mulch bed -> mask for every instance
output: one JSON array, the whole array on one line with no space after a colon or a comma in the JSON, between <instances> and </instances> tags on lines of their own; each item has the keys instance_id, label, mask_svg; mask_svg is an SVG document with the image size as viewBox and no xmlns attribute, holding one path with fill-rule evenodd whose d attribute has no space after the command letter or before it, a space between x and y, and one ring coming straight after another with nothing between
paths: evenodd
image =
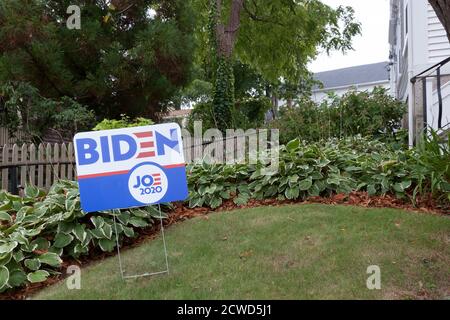
<instances>
[{"instance_id":1,"label":"mulch bed","mask_svg":"<svg viewBox=\"0 0 450 320\"><path fill-rule=\"evenodd\" d=\"M437 215L446 215L450 216L450 208L441 208L430 198L417 198L417 205L413 206L409 201L401 200L392 195L378 196L370 196L365 192L353 192L348 195L342 194L338 194L328 198L318 197L312 197L303 202L299 200L295 201L288 200L284 201L280 201L276 199L256 200L250 200L245 206L238 206L231 200L225 201L220 208L214 210L207 208L188 208L179 203L175 205L175 209L164 222L164 227L169 227L180 222L197 217L206 217L209 213L216 212L230 211L235 209L252 208L264 206L281 206L293 204L315 204L342 205L357 206L371 208L392 208ZM69 258L64 261L60 269L61 274L56 276L51 277L44 282L33 284L4 293L0 294L0 300L22 300L27 298L42 289L52 285L62 280L66 277L68 267L72 265L77 265L81 267L85 267L92 263L97 262L116 255L116 250L112 253L106 253L98 250L91 250L89 254L78 259ZM139 236L134 239L125 239L121 249L124 250L138 246L145 241L153 239L159 236L160 226L159 221L151 227L140 230Z\"/></svg>"}]
</instances>

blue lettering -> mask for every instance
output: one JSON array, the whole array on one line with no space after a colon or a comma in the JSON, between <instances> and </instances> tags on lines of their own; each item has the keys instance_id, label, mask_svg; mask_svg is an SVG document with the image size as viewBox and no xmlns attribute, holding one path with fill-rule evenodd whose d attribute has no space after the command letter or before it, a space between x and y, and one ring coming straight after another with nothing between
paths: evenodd
<instances>
[{"instance_id":1,"label":"blue lettering","mask_svg":"<svg viewBox=\"0 0 450 320\"><path fill-rule=\"evenodd\" d=\"M109 149L108 138L107 136L102 136L104 137L100 137L101 148L102 152L102 159L104 163L112 162L111 161L110 153Z\"/></svg>"},{"instance_id":2,"label":"blue lettering","mask_svg":"<svg viewBox=\"0 0 450 320\"><path fill-rule=\"evenodd\" d=\"M116 136L112 136L112 145L114 157L114 161L123 161L131 159L136 153L137 149L137 145L135 141L131 136L125 135L114 135ZM129 148L127 152L123 153L122 154L121 146L121 142L128 144Z\"/></svg>"},{"instance_id":3,"label":"blue lettering","mask_svg":"<svg viewBox=\"0 0 450 320\"><path fill-rule=\"evenodd\" d=\"M99 157L99 153L95 150L97 146L97 144L95 140L87 138L83 139L77 139L76 143L77 145L77 151L79 163L79 165L89 165L94 163L98 161Z\"/></svg>"},{"instance_id":4,"label":"blue lettering","mask_svg":"<svg viewBox=\"0 0 450 320\"><path fill-rule=\"evenodd\" d=\"M155 131L156 135L156 141L158 154L159 156L164 155L165 155L165 146L167 146L172 149L180 153L180 149L179 144L177 133L177 129L171 129L170 133L171 137L170 139Z\"/></svg>"}]
</instances>

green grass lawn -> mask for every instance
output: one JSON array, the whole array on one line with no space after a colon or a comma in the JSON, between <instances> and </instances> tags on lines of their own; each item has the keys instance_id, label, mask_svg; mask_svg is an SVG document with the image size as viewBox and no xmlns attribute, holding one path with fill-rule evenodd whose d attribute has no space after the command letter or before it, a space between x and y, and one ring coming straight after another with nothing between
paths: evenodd
<instances>
[{"instance_id":1,"label":"green grass lawn","mask_svg":"<svg viewBox=\"0 0 450 320\"><path fill-rule=\"evenodd\" d=\"M32 298L39 299L354 299L393 299L446 298L450 297L450 217L427 215L389 209L368 209L344 206L300 205L299 206L267 207L212 214L207 218L198 218L178 224L168 229L166 233L171 271L169 275L125 281L120 279L117 257L112 257L83 269L81 276L81 290L68 290L65 281L45 289ZM123 252L124 263L129 272L156 271L163 268L162 243L155 240ZM381 269L381 290L368 290L366 286L367 268L371 265L378 265Z\"/></svg>"}]
</instances>

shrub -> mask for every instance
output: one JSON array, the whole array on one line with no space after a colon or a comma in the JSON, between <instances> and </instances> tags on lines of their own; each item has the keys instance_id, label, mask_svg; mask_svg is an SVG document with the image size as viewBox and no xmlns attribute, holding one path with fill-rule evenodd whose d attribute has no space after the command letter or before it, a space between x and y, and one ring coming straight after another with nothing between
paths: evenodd
<instances>
[{"instance_id":1,"label":"shrub","mask_svg":"<svg viewBox=\"0 0 450 320\"><path fill-rule=\"evenodd\" d=\"M340 140L334 139L322 143L306 144L297 139L290 142L280 150L280 166L278 171L263 175L264 165L234 165L206 164L189 166L190 207L205 206L216 208L225 200L233 199L236 204L245 204L250 199L260 199L273 198L295 200L315 196L328 196L341 193L347 194L353 191L366 191L370 195L393 194L400 198L414 202L418 195L425 196L431 193L435 201L445 208L450 207L450 184L447 176L450 160L448 153L442 155L439 162L428 164L426 159L433 159L440 151L429 147L426 155L419 149L408 150L394 149L382 142L359 137Z\"/></svg>"},{"instance_id":2,"label":"shrub","mask_svg":"<svg viewBox=\"0 0 450 320\"><path fill-rule=\"evenodd\" d=\"M19 126L23 130L35 140L41 143L41 138L49 128L54 128L63 136L72 136L76 131L90 129L95 121L95 116L93 112L70 97L64 96L56 100L43 97L37 89L28 83L24 82L8 82L0 86L0 105L4 110L1 119L1 125L5 126L13 136Z\"/></svg>"},{"instance_id":3,"label":"shrub","mask_svg":"<svg viewBox=\"0 0 450 320\"><path fill-rule=\"evenodd\" d=\"M270 127L280 129L280 139L282 143L286 143L296 138L300 138L310 142L318 141L335 137L341 138L360 134L364 136L381 137L392 137L401 126L401 121L406 111L406 105L402 102L396 100L387 94L387 90L382 88L376 88L371 92L361 92L353 91L349 92L342 97L332 95L319 105L309 100L303 100L299 102L299 106L282 108L279 119L271 123Z\"/></svg>"},{"instance_id":4,"label":"shrub","mask_svg":"<svg viewBox=\"0 0 450 320\"><path fill-rule=\"evenodd\" d=\"M238 100L232 110L232 116L233 128L245 129L254 128L258 128L264 125L266 112L271 108L271 103L269 99L265 97L261 97L259 98L247 98ZM219 128L215 121L211 102L206 102L204 103L200 103L195 106L191 113L187 127L189 131L193 132L194 121L202 121L203 129L206 130L212 128Z\"/></svg>"},{"instance_id":5,"label":"shrub","mask_svg":"<svg viewBox=\"0 0 450 320\"><path fill-rule=\"evenodd\" d=\"M152 120L140 117L140 118L133 119L133 120L129 117L123 114L120 120L111 119L113 120L108 119L104 119L93 128L94 131L117 129L129 127L134 127L145 126L155 124Z\"/></svg>"},{"instance_id":6,"label":"shrub","mask_svg":"<svg viewBox=\"0 0 450 320\"><path fill-rule=\"evenodd\" d=\"M48 276L55 274L60 266L64 257L70 257L77 258L94 250L109 252L113 251L116 246L116 230L113 226L113 214L117 221L117 232L121 241L125 238L132 238L137 235L136 230L153 224L153 218L161 216L158 209L151 207L110 212L101 212L94 214L86 215L81 211L78 187L76 182L60 181L53 185L48 194L34 187L28 186L25 190L25 197L21 198L4 192L0 192L0 292L29 283L41 282L46 280Z\"/></svg>"}]
</instances>

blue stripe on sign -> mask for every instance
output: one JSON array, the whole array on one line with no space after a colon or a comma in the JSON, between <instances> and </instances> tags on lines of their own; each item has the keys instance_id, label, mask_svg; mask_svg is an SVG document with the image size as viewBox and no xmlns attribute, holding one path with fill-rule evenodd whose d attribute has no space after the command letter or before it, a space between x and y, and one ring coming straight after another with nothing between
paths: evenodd
<instances>
[{"instance_id":1,"label":"blue stripe on sign","mask_svg":"<svg viewBox=\"0 0 450 320\"><path fill-rule=\"evenodd\" d=\"M115 209L122 209L134 207L141 207L146 205L139 202L132 197L128 189L128 185L129 173L125 174L104 176L82 179L79 180L81 203L82 208L84 212L91 212ZM169 187L166 194L158 203L165 203L185 200L188 196L186 173L185 167L173 167L175 168L165 169Z\"/></svg>"}]
</instances>

